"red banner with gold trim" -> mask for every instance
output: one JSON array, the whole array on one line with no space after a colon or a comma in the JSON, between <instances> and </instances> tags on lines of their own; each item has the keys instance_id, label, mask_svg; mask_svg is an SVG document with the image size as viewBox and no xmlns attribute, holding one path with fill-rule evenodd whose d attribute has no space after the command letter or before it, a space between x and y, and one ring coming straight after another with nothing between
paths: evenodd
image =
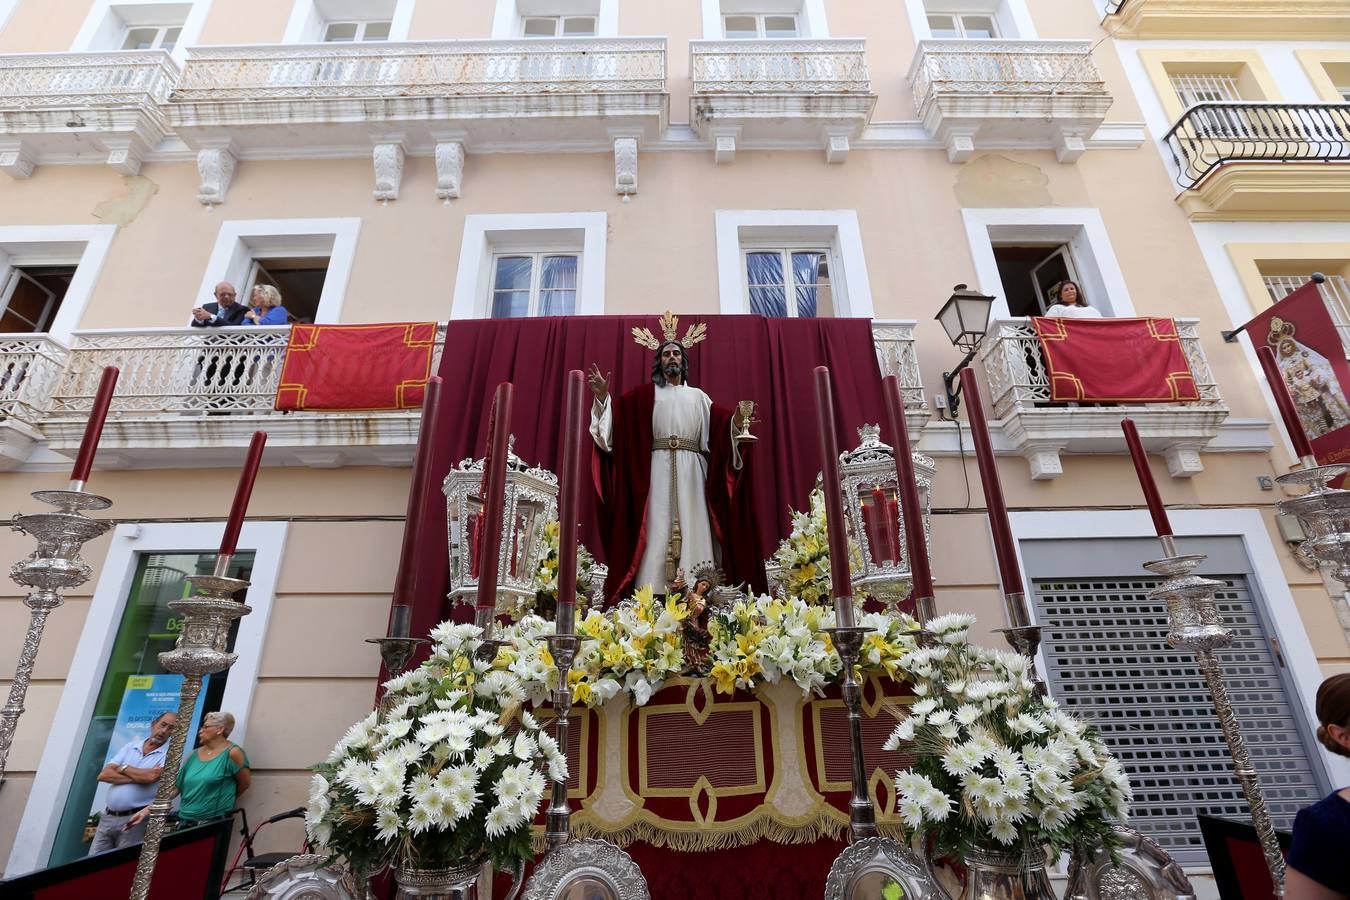
<instances>
[{"instance_id":1,"label":"red banner with gold trim","mask_svg":"<svg viewBox=\"0 0 1350 900\"><path fill-rule=\"evenodd\" d=\"M364 325L319 325L297 324L292 327L275 403L277 410L377 411L421 408L426 384L430 375L437 330L436 322L420 322Z\"/></svg>"},{"instance_id":2,"label":"red banner with gold trim","mask_svg":"<svg viewBox=\"0 0 1350 900\"><path fill-rule=\"evenodd\" d=\"M1134 403L1199 401L1199 391L1184 353L1174 319L1149 317L1117 319L1033 318L1050 387L1052 401Z\"/></svg>"}]
</instances>

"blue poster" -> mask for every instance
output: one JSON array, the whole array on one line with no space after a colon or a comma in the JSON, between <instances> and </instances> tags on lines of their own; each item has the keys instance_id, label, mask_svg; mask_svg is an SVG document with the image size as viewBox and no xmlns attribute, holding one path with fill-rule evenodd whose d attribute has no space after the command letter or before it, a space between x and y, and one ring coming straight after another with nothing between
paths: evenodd
<instances>
[{"instance_id":1,"label":"blue poster","mask_svg":"<svg viewBox=\"0 0 1350 900\"><path fill-rule=\"evenodd\" d=\"M180 694L184 676L175 674L129 675L103 765L106 766L129 742L143 742L149 737L151 723L164 712L177 712L180 700ZM203 677L201 691L198 696L184 747L185 755L194 746L205 700L209 675ZM104 805L104 798L108 785L100 783L96 792L91 812L101 811Z\"/></svg>"}]
</instances>

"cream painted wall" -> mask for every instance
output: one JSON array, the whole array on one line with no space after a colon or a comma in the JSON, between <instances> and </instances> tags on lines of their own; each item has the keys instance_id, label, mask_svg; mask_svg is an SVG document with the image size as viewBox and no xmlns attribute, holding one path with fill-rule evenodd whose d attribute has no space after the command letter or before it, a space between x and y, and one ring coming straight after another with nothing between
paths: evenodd
<instances>
[{"instance_id":1,"label":"cream painted wall","mask_svg":"<svg viewBox=\"0 0 1350 900\"><path fill-rule=\"evenodd\" d=\"M200 37L200 44L281 43L293 0L222 0L213 3Z\"/></svg>"},{"instance_id":2,"label":"cream painted wall","mask_svg":"<svg viewBox=\"0 0 1350 900\"><path fill-rule=\"evenodd\" d=\"M93 0L21 0L0 33L0 53L33 52L67 52L93 4Z\"/></svg>"},{"instance_id":3,"label":"cream painted wall","mask_svg":"<svg viewBox=\"0 0 1350 900\"><path fill-rule=\"evenodd\" d=\"M700 4L694 0L676 3L636 2L620 2L618 29L620 36L667 36L667 88L670 95L670 121L674 124L688 124L690 120L689 103L690 86L689 41L703 38Z\"/></svg>"},{"instance_id":4,"label":"cream painted wall","mask_svg":"<svg viewBox=\"0 0 1350 900\"><path fill-rule=\"evenodd\" d=\"M494 6L490 0L418 0L414 8L409 37L414 40L435 40L460 38L485 39L490 38Z\"/></svg>"}]
</instances>

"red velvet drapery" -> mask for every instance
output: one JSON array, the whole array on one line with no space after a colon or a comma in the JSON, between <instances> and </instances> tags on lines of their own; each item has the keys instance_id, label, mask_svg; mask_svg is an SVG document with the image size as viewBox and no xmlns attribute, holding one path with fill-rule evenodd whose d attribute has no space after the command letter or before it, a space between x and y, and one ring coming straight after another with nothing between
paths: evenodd
<instances>
[{"instance_id":1,"label":"red velvet drapery","mask_svg":"<svg viewBox=\"0 0 1350 900\"><path fill-rule=\"evenodd\" d=\"M881 422L884 404L869 319L769 319L756 316L682 315L678 334L697 322L707 323L707 339L690 350L691 383L705 390L716 403L730 406L740 399L756 400L760 442L755 449L754 490L763 557L769 556L788 528L790 508L802 509L819 469L811 371L819 364L831 367L841 447L856 446L858 425ZM524 461L558 470L566 371L596 362L604 372L613 372L612 391L623 392L649 379L653 354L633 341L630 330L639 325L659 334L657 317L580 317L450 322L439 373L445 381L443 433L433 436L436 482L458 460L483 455L490 397L498 382L513 382L515 451ZM429 505L428 528L419 537L412 631L421 636L446 616L447 545L443 495L422 498ZM599 556L601 551L592 496L585 496L581 505L582 541Z\"/></svg>"}]
</instances>

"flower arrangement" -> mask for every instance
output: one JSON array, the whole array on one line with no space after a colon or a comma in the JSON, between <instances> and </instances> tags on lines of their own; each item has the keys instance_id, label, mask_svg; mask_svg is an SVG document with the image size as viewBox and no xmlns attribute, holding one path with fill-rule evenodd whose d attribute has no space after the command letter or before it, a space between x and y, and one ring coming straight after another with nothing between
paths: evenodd
<instances>
[{"instance_id":1,"label":"flower arrangement","mask_svg":"<svg viewBox=\"0 0 1350 900\"><path fill-rule=\"evenodd\" d=\"M714 616L710 623L712 671L718 693L731 693L737 689L753 690L759 683L775 683L784 678L792 679L805 693L821 691L827 682L840 673L841 661L823 630L833 625L833 612L792 597L778 599L763 597L738 601L730 608Z\"/></svg>"},{"instance_id":2,"label":"flower arrangement","mask_svg":"<svg viewBox=\"0 0 1350 900\"><path fill-rule=\"evenodd\" d=\"M556 519L545 524L543 542L543 553L533 578L536 609L556 609L560 537L560 525ZM593 557L583 545L577 544L577 604L584 607L588 601L586 591L595 577L595 562ZM513 613L514 618L524 614L527 610L519 609Z\"/></svg>"},{"instance_id":3,"label":"flower arrangement","mask_svg":"<svg viewBox=\"0 0 1350 900\"><path fill-rule=\"evenodd\" d=\"M931 619L926 628L937 637L933 645L915 648L896 662L896 673L912 683L917 699L885 745L889 751L905 746L917 756L911 770L897 773L898 807L907 836L916 832L932 834L938 852L960 857L973 849L1003 846L1010 851L1049 848L1053 851L1118 846L1110 819L1125 820L1132 790L1119 762L1110 755L1093 728L1062 712L1053 701L1036 695L1027 658L1007 651L987 649L968 642L973 616L953 614Z\"/></svg>"},{"instance_id":4,"label":"flower arrangement","mask_svg":"<svg viewBox=\"0 0 1350 900\"><path fill-rule=\"evenodd\" d=\"M595 640L583 643L575 668L569 675L575 700L590 706L598 706L622 690L631 691L636 705L644 705L667 678L678 675L683 668L683 654L681 621L688 615L688 607L678 595L669 595L664 602L656 600L651 587L645 587L607 614L591 609L577 624L577 633Z\"/></svg>"},{"instance_id":5,"label":"flower arrangement","mask_svg":"<svg viewBox=\"0 0 1350 900\"><path fill-rule=\"evenodd\" d=\"M830 565L824 496L818 487L812 491L809 498L809 509L805 512L792 512L792 529L788 537L782 541L773 558L782 570L780 585L782 593L802 600L809 604L825 603L830 597Z\"/></svg>"},{"instance_id":6,"label":"flower arrangement","mask_svg":"<svg viewBox=\"0 0 1350 900\"><path fill-rule=\"evenodd\" d=\"M519 678L508 668L495 668L475 655L483 642L481 628L446 622L432 630L433 652L424 665L385 682L386 697L379 709L350 728L312 778L305 825L311 842L347 859L354 871L371 874L389 865L440 868L490 859L499 869L510 869L532 857L530 828L546 788L545 772L553 779L566 779L566 759L554 740L521 705L525 695Z\"/></svg>"}]
</instances>

